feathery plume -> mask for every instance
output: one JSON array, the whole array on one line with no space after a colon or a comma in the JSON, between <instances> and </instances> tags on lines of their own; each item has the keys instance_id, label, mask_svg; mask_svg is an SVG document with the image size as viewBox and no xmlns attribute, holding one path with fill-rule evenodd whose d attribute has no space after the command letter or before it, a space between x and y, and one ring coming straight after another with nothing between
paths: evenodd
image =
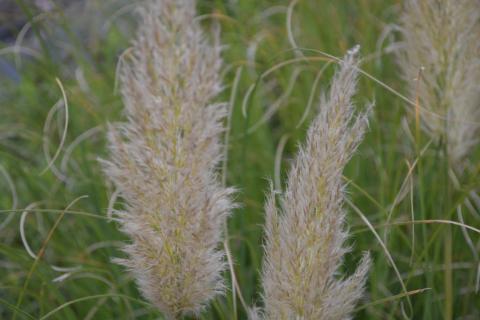
<instances>
[{"instance_id":1,"label":"feathery plume","mask_svg":"<svg viewBox=\"0 0 480 320\"><path fill-rule=\"evenodd\" d=\"M224 289L221 274L225 267L224 252L218 249L222 236L223 224L233 205L230 199L233 189L221 187L215 170L221 158L220 136L224 130L223 121L227 113L226 104L210 104L211 100L220 92L221 47L216 37L213 44L207 40L197 20L194 0L173 0L149 1L139 9L140 24L136 38L120 69L121 89L128 121L117 126L110 126L108 134L111 161L105 161L105 173L115 184L125 202L125 210L117 213L124 233L130 237L131 243L124 248L129 258L117 260L131 270L143 295L161 310L169 320L188 314L198 314L209 301Z\"/></svg>"},{"instance_id":2,"label":"feathery plume","mask_svg":"<svg viewBox=\"0 0 480 320\"><path fill-rule=\"evenodd\" d=\"M433 138L446 140L449 158L455 167L459 167L475 146L479 143L480 127L480 0L407 0L404 9L401 20L405 48L399 56L399 63L403 71L404 76L409 85L410 96L414 99L418 99L420 107L419 111L422 122L422 128Z\"/></svg>"},{"instance_id":3,"label":"feathery plume","mask_svg":"<svg viewBox=\"0 0 480 320\"><path fill-rule=\"evenodd\" d=\"M367 113L355 114L352 98L356 90L357 74L356 49L347 54L335 76L327 99L322 99L319 114L309 128L305 145L301 147L289 173L287 186L284 194L280 196L281 209L277 207L273 190L268 198L266 206L266 228L265 258L263 270L264 304L265 302L264 318L275 320L288 319L321 320L330 319L349 319L356 302L362 295L370 261L369 255L365 254L354 274L347 279L338 279L338 270L342 263L343 255L349 250L343 245L348 235L344 228L345 212L343 208L345 184L342 179L342 171L362 139L367 123Z\"/></svg>"}]
</instances>

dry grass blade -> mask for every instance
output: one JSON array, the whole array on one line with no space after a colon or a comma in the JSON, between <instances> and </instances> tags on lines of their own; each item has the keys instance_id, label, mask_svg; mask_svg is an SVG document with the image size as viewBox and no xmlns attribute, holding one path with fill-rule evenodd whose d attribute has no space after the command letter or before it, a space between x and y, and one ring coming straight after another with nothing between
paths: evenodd
<instances>
[{"instance_id":1,"label":"dry grass blade","mask_svg":"<svg viewBox=\"0 0 480 320\"><path fill-rule=\"evenodd\" d=\"M44 240L40 249L28 273L24 282L23 287L18 297L16 305L17 309L21 306L23 299L31 278L38 264L42 258L45 252L47 246L54 233L64 216L66 211L70 209L74 204L80 200L89 197L87 196L80 196L72 201L65 209L65 211L61 213L56 219L54 224L50 230L47 236ZM13 315L12 320L15 320L17 315L17 310Z\"/></svg>"},{"instance_id":2,"label":"dry grass blade","mask_svg":"<svg viewBox=\"0 0 480 320\"><path fill-rule=\"evenodd\" d=\"M64 109L64 117L65 117L63 130L59 145L54 155L49 161L46 167L40 174L41 175L42 175L51 168L53 164L57 158L59 156L64 144L65 143L68 130L69 116L69 111L67 98L65 90L61 81L57 78L56 77L56 81L62 93Z\"/></svg>"}]
</instances>

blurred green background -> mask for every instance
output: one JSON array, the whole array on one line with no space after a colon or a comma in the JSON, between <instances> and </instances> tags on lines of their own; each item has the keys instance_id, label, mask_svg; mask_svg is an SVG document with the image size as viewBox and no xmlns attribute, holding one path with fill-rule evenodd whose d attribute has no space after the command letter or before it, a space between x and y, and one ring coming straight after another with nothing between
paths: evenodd
<instances>
[{"instance_id":1,"label":"blurred green background","mask_svg":"<svg viewBox=\"0 0 480 320\"><path fill-rule=\"evenodd\" d=\"M471 159L472 169L459 179L459 186L454 186L449 176L441 142L432 142L420 132L412 114L413 108L402 99L406 87L394 55L402 48L396 24L401 10L401 1L387 0L319 0L281 1L199 0L198 9L206 29L213 23L221 24L224 49L224 90L219 100L233 102L227 169L227 184L238 188L236 200L241 206L229 220L229 241L235 263L235 270L244 300L250 306L262 304L259 278L262 256L263 203L270 179L280 189L290 163L316 110L321 91L327 89L336 64L326 62L323 52L339 57L356 44L361 45L362 69L378 81L361 76L356 102L360 108L374 100L376 104L365 140L345 172L349 197L357 209L347 206L351 251L345 258L344 273L351 273L364 250L370 251L374 259L365 297L358 305L357 319L480 319L480 295L476 292L480 244L478 231L436 220L463 221L466 225L479 228L480 214L478 151ZM119 248L126 239L108 217L109 208L121 206L121 202L111 201L114 189L104 178L97 158L107 157L105 131L107 122L123 121L121 99L116 90L116 71L119 57L128 46L136 27L134 8L140 1L113 0L54 1L30 0L0 1L0 319L157 319L162 316L141 298L129 274L110 260L123 255ZM231 290L225 297L220 297L202 314L201 319L246 319L246 311L239 299L234 303ZM378 240L360 215L365 216L382 241ZM63 87L68 102L66 108L62 94Z\"/></svg>"}]
</instances>

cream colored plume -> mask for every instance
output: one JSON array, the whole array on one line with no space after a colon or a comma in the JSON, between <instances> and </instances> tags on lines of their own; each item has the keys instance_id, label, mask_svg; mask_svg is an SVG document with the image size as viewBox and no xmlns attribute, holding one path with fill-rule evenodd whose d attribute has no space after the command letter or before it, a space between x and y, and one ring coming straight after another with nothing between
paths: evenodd
<instances>
[{"instance_id":1,"label":"cream colored plume","mask_svg":"<svg viewBox=\"0 0 480 320\"><path fill-rule=\"evenodd\" d=\"M474 147L478 145L480 136L480 0L406 0L401 20L404 48L400 56L400 62L405 78L409 85L411 100L418 100L423 129L434 139L446 141L448 153L454 167L461 167L463 162L469 155Z\"/></svg>"},{"instance_id":2,"label":"cream colored plume","mask_svg":"<svg viewBox=\"0 0 480 320\"><path fill-rule=\"evenodd\" d=\"M349 319L358 299L362 296L370 262L369 254L365 254L354 274L347 278L342 278L338 273L344 255L348 250L344 243L348 235L344 227L345 213L344 209L345 185L342 175L342 171L362 139L367 123L367 113L356 113L352 98L356 91L357 73L356 49L346 56L335 76L327 98L322 99L318 115L309 128L306 143L301 147L289 173L285 193L278 196L280 202L278 207L273 190L268 198L266 206L266 237L263 276L264 300L265 306L262 315L256 315L270 320L295 319L312 320Z\"/></svg>"},{"instance_id":3,"label":"cream colored plume","mask_svg":"<svg viewBox=\"0 0 480 320\"><path fill-rule=\"evenodd\" d=\"M225 104L213 104L212 99L223 89L218 75L221 67L220 47L217 33L212 43L204 33L196 17L195 0L173 0L149 1L139 9L140 25L132 48L125 53L120 73L121 87L127 122L109 128L110 161L105 162L105 174L113 181L125 203L125 209L117 213L123 231L132 241L125 248L128 258L119 261L131 271L142 294L170 320L188 314L198 314L209 301L224 290L222 275L225 266L224 253L219 248L224 223L233 206L230 197L233 190L220 186L216 172L221 156L220 136L225 129L223 124L227 109Z\"/></svg>"}]
</instances>

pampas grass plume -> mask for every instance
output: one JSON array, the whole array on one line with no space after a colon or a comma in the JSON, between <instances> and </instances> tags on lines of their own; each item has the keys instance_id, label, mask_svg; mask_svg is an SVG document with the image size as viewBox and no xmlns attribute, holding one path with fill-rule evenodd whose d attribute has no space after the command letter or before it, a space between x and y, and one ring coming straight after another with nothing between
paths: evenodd
<instances>
[{"instance_id":1,"label":"pampas grass plume","mask_svg":"<svg viewBox=\"0 0 480 320\"><path fill-rule=\"evenodd\" d=\"M480 128L480 0L406 0L401 20L404 48L398 58L405 78L408 83L412 100L418 98L423 129L433 138L446 140L449 157L454 167L461 167L464 161L479 142Z\"/></svg>"},{"instance_id":2,"label":"pampas grass plume","mask_svg":"<svg viewBox=\"0 0 480 320\"><path fill-rule=\"evenodd\" d=\"M231 200L232 189L222 187L217 178L216 170L221 158L220 136L224 130L223 121L227 112L225 104L212 104L211 100L219 93L222 87L218 76L221 66L220 47L217 36L212 43L207 39L195 17L195 0L171 0L149 1L139 9L140 25L133 46L126 54L120 72L121 87L127 122L109 128L110 161L105 161L105 173L119 190L125 204L125 210L117 212L123 232L132 240L125 248L128 258L116 260L131 270L143 295L169 319L175 319L188 314L197 314L218 294L224 291L222 272L225 268L224 253L217 248L222 239L223 225L233 206Z\"/></svg>"},{"instance_id":3,"label":"pampas grass plume","mask_svg":"<svg viewBox=\"0 0 480 320\"><path fill-rule=\"evenodd\" d=\"M272 320L291 319L315 320L320 319L349 319L357 300L362 296L370 261L369 255L365 254L354 274L347 279L338 278L338 270L342 263L342 258L348 250L344 244L348 234L344 228L345 212L343 208L345 186L342 176L342 171L362 139L367 123L367 113L356 114L351 100L356 90L357 74L356 50L352 50L345 58L335 76L327 98L322 99L319 114L309 128L305 145L301 147L289 173L287 186L283 195L279 195L280 201L280 209L276 203L276 196L273 190L268 198L266 206L266 228L265 258L263 270L264 306L263 315L252 311L252 318L263 318Z\"/></svg>"}]
</instances>

